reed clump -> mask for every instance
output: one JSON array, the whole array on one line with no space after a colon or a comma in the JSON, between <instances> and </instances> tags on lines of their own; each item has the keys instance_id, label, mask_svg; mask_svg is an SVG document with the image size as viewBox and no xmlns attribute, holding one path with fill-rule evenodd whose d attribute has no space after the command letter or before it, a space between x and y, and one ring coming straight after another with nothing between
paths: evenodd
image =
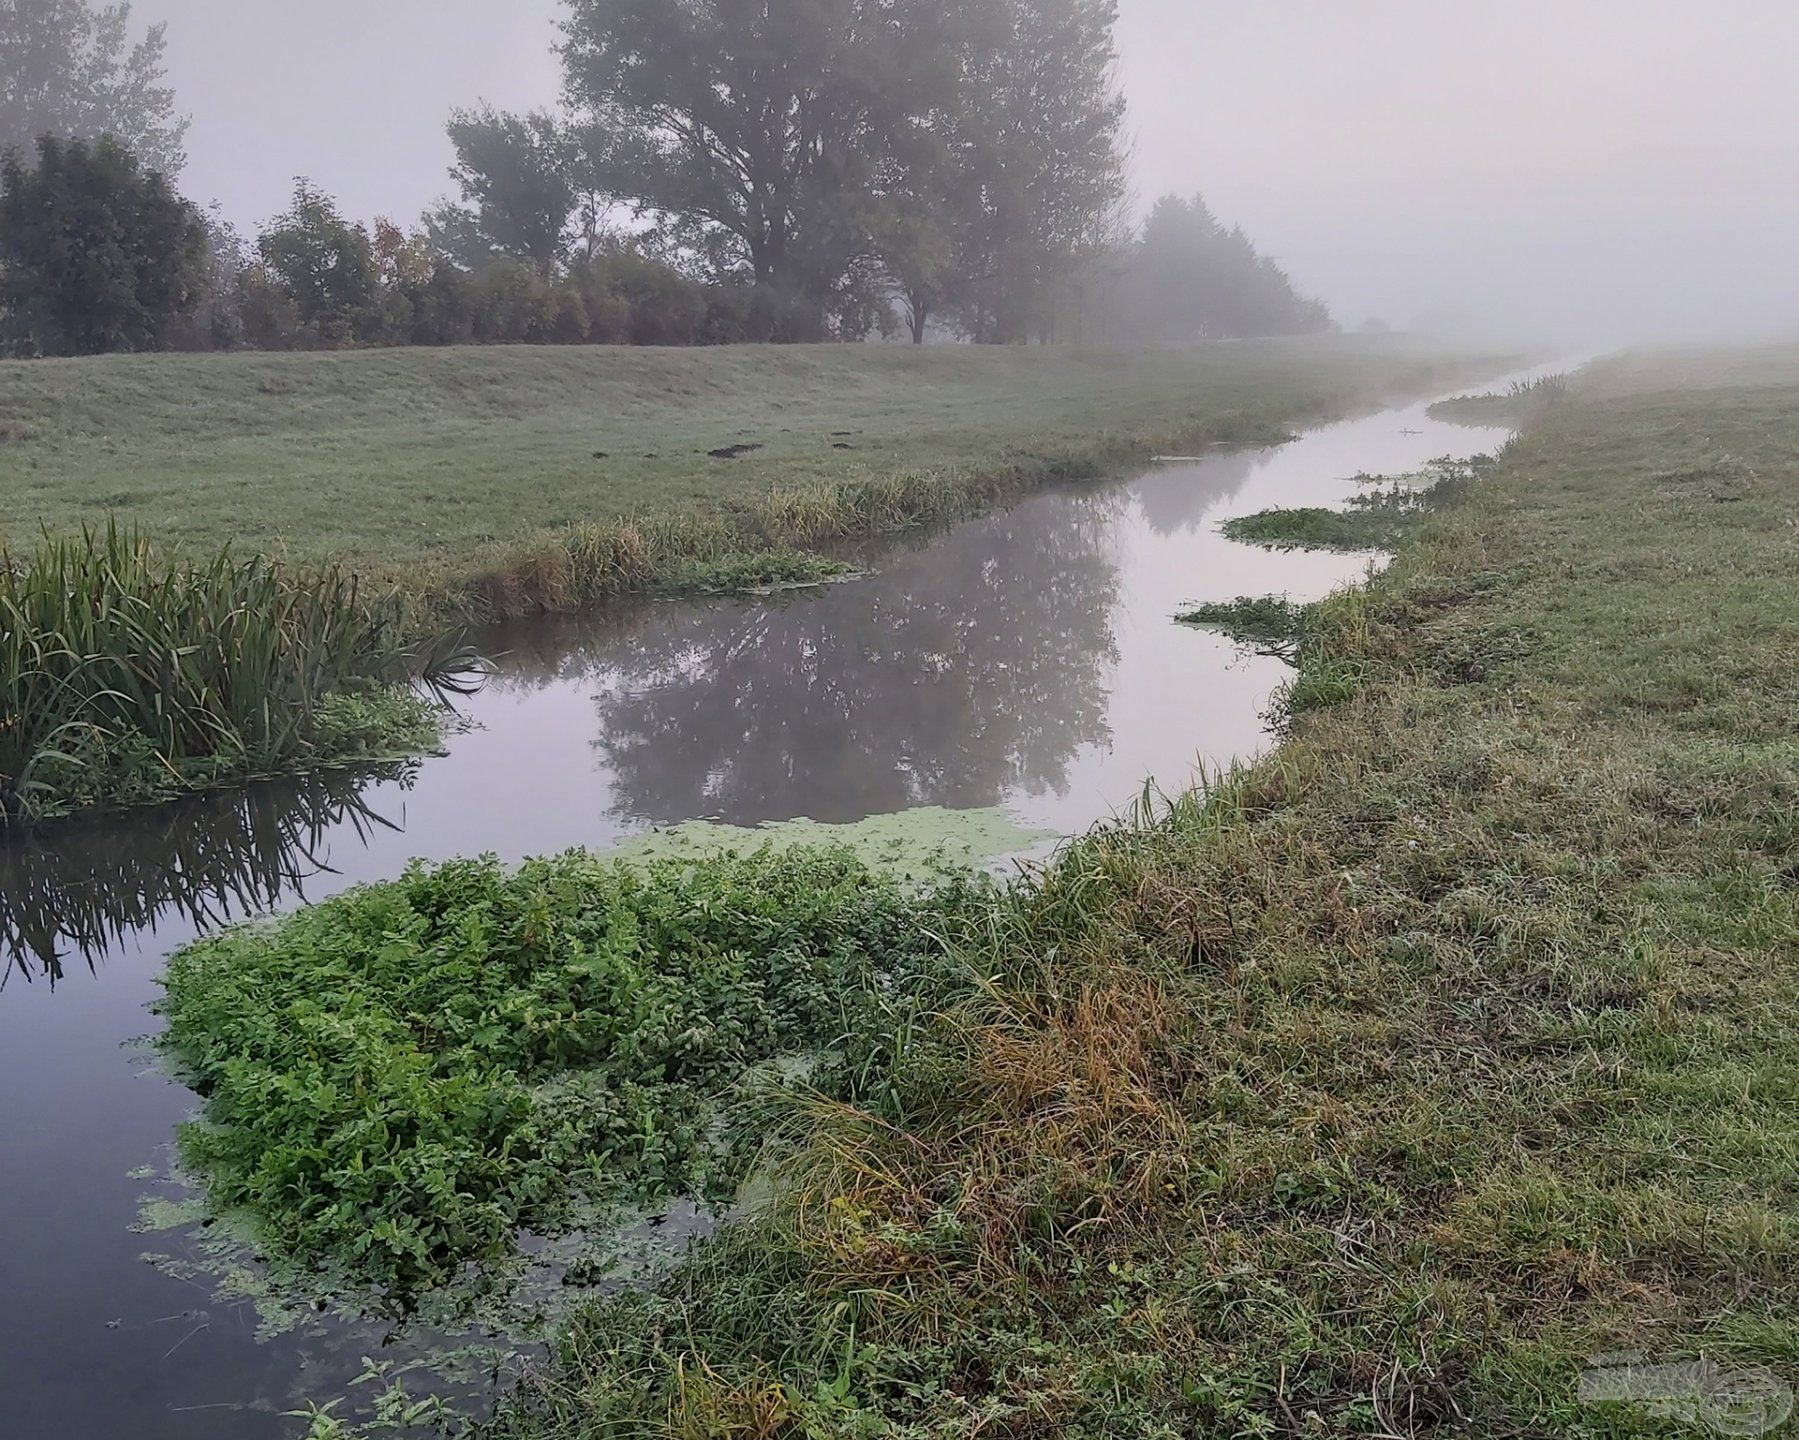
<instances>
[{"instance_id":1,"label":"reed clump","mask_svg":"<svg viewBox=\"0 0 1799 1440\"><path fill-rule=\"evenodd\" d=\"M427 746L436 734L429 706L402 683L445 662L404 643L398 596L368 594L355 576L337 568L299 574L263 557L237 558L228 549L200 562L162 559L145 538L111 524L64 538L45 537L26 557L0 556L0 814L13 821L144 802L251 776Z\"/></svg>"}]
</instances>

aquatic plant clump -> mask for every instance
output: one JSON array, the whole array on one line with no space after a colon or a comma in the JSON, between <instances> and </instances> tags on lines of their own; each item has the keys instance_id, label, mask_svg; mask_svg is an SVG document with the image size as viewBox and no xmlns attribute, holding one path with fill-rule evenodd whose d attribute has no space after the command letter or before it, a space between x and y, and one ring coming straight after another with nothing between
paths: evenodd
<instances>
[{"instance_id":1,"label":"aquatic plant clump","mask_svg":"<svg viewBox=\"0 0 1799 1440\"><path fill-rule=\"evenodd\" d=\"M1438 460L1418 476L1397 477L1388 483L1351 497L1345 510L1316 507L1275 508L1225 520L1219 530L1230 539L1278 551L1310 549L1351 552L1392 550L1421 519L1453 502L1493 463L1488 456L1466 461Z\"/></svg>"},{"instance_id":2,"label":"aquatic plant clump","mask_svg":"<svg viewBox=\"0 0 1799 1440\"><path fill-rule=\"evenodd\" d=\"M745 1173L750 1151L734 1141L719 1101L758 1062L812 1055L812 1084L830 1089L834 1076L884 1076L914 1013L951 983L945 943L984 886L961 880L920 895L873 871L844 849L810 848L629 864L575 852L508 871L491 858L412 868L397 882L355 890L278 922L231 930L180 951L166 973L164 1047L205 1101L203 1117L183 1130L182 1154L220 1211L243 1211L272 1253L401 1298L456 1277L468 1263L505 1260L521 1225L550 1231L589 1206L681 1195L726 1196Z\"/></svg>"},{"instance_id":3,"label":"aquatic plant clump","mask_svg":"<svg viewBox=\"0 0 1799 1440\"><path fill-rule=\"evenodd\" d=\"M239 560L227 550L202 563L165 561L141 538L112 525L65 539L46 539L25 559L0 558L0 818L39 818L85 807L132 805L272 771L415 752L436 742L431 707L398 685L425 663L400 640L398 598L366 595L355 577L335 568L303 576L262 558Z\"/></svg>"},{"instance_id":4,"label":"aquatic plant clump","mask_svg":"<svg viewBox=\"0 0 1799 1440\"><path fill-rule=\"evenodd\" d=\"M1240 644L1251 646L1262 653L1289 657L1302 636L1306 607L1284 596L1268 595L1259 597L1239 597L1231 601L1202 603L1177 615L1177 623L1219 630Z\"/></svg>"},{"instance_id":5,"label":"aquatic plant clump","mask_svg":"<svg viewBox=\"0 0 1799 1440\"><path fill-rule=\"evenodd\" d=\"M1521 426L1540 418L1547 410L1563 401L1568 393L1568 375L1555 373L1528 380L1514 380L1505 391L1456 396L1435 403L1427 410L1431 419L1473 426Z\"/></svg>"}]
</instances>

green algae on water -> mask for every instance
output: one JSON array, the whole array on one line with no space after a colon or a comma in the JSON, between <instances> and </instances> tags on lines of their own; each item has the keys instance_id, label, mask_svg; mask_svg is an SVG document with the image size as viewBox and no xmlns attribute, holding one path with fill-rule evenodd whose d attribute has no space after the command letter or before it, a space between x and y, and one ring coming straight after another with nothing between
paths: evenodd
<instances>
[{"instance_id":1,"label":"green algae on water","mask_svg":"<svg viewBox=\"0 0 1799 1440\"><path fill-rule=\"evenodd\" d=\"M805 845L844 845L864 864L908 883L920 883L949 871L985 868L1006 857L1020 854L1053 837L1052 832L1022 828L1002 807L960 810L932 806L879 815L849 824L827 824L804 818L754 827L736 826L701 819L662 829L624 842L609 853L614 857L632 862L674 857L707 858L725 854L750 852L769 846L782 850Z\"/></svg>"}]
</instances>

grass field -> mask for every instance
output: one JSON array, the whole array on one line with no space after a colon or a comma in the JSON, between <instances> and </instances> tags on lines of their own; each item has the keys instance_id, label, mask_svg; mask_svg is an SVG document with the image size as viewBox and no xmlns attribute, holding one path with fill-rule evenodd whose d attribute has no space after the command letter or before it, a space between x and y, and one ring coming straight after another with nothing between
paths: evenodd
<instances>
[{"instance_id":1,"label":"grass field","mask_svg":"<svg viewBox=\"0 0 1799 1440\"><path fill-rule=\"evenodd\" d=\"M1404 342L1338 338L1137 352L833 346L693 350L520 348L130 357L0 364L0 537L19 547L45 526L58 533L115 513L158 541L205 554L221 544L308 562L341 561L424 589L507 568L549 534L581 521L719 507L863 482L933 482L940 498L963 482L1089 472L1173 443L1267 439L1297 421L1366 406L1396 392L1453 384L1476 371Z\"/></svg>"}]
</instances>

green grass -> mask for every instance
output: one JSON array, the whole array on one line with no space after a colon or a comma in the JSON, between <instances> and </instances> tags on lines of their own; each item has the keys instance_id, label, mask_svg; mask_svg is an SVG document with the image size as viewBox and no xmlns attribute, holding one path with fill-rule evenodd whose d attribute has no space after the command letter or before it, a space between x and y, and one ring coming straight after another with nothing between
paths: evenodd
<instances>
[{"instance_id":1,"label":"green grass","mask_svg":"<svg viewBox=\"0 0 1799 1440\"><path fill-rule=\"evenodd\" d=\"M0 820L39 819L85 808L136 805L268 773L418 751L437 741L433 710L404 686L434 662L403 642L399 596L370 596L340 568L297 574L258 557L239 561L226 549L200 565L164 559L145 541L109 523L104 531L43 542L17 562L0 552Z\"/></svg>"},{"instance_id":2,"label":"green grass","mask_svg":"<svg viewBox=\"0 0 1799 1440\"><path fill-rule=\"evenodd\" d=\"M624 586L675 583L679 567L960 513L1048 479L1089 476L1149 454L1217 441L1268 443L1305 418L1323 418L1443 384L1479 368L1400 341L1337 339L1139 351L831 346L679 350L525 347L282 355L149 356L0 364L0 537L65 531L118 514L161 543L206 556L224 544L308 563L338 562L477 613L569 607ZM740 444L760 447L725 460L710 454Z\"/></svg>"},{"instance_id":3,"label":"green grass","mask_svg":"<svg viewBox=\"0 0 1799 1440\"><path fill-rule=\"evenodd\" d=\"M1793 583L1799 504L1799 352L1609 364L1588 377L1457 501L1410 528L1388 573L1310 617L1295 685L1314 692L1269 760L1073 843L1044 876L997 899L969 968L980 984L905 1052L882 1105L795 1104L784 1132L791 1150L771 1199L703 1246L656 1292L592 1302L484 1435L529 1440L618 1435L720 1436L1673 1435L1674 1421L1577 1400L1578 1373L1593 1353L1638 1348L1657 1361L1698 1354L1799 1379L1799 1131L1799 591Z\"/></svg>"}]
</instances>

